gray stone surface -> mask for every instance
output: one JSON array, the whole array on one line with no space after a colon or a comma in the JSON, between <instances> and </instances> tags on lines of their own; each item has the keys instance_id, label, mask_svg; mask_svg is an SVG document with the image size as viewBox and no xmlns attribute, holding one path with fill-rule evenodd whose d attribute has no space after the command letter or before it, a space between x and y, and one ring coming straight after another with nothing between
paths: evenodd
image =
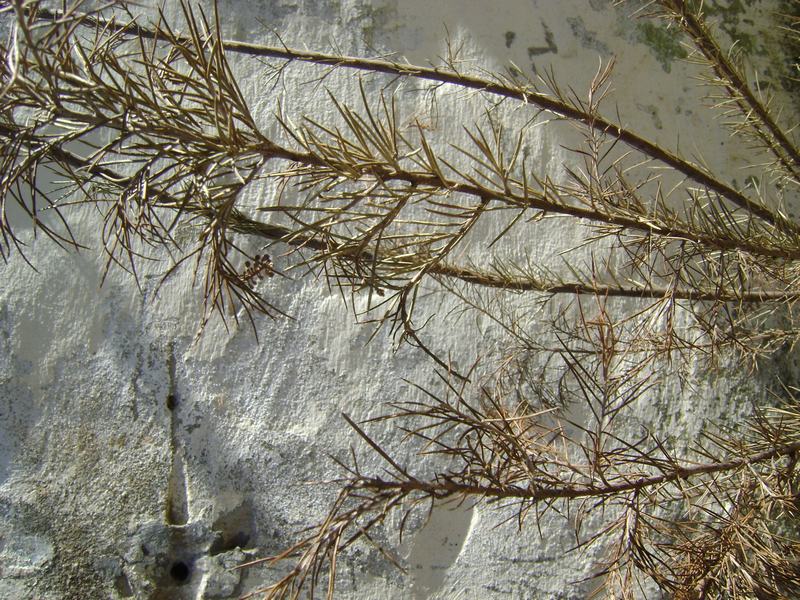
<instances>
[{"instance_id":1,"label":"gray stone surface","mask_svg":"<svg viewBox=\"0 0 800 600\"><path fill-rule=\"evenodd\" d=\"M201 301L187 271L171 279L155 294L163 265L143 266L141 294L127 275L113 271L103 286L97 215L90 209L75 209L76 233L92 249L68 254L42 238L26 238L35 273L15 254L0 270L0 598L39 599L139 598L166 599L235 598L264 584L271 574L263 569L230 570L237 565L284 548L297 531L323 517L334 489L306 483L334 478L338 472L328 455L344 456L355 438L339 415L344 412L356 419L382 414L384 402L416 397L406 380L432 387L436 380L430 360L381 331L370 341L373 327L359 324L336 292L314 277L275 278L264 284L265 293L295 320L257 318L258 342L246 325L226 330L215 320L197 340ZM529 73L553 65L559 80L584 90L601 59L617 56L614 99L625 121L668 145L701 149L714 167L736 164L736 150L700 109L685 67L675 61L682 51L657 32L643 28L603 1L507 0L503 2L439 0L226 0L221 7L226 38L270 42L274 28L288 44L324 49L332 43L348 55L395 52L421 64L444 52L444 24L467 56L485 69L503 68L510 60ZM409 568L404 575L367 545L355 550L341 565L340 597L366 599L586 598L591 584L565 585L591 574L600 556L565 552L574 542L562 521L546 521L544 540L531 528L520 533L490 509L436 511L426 528L413 528L397 552ZM761 393L758 379L743 387L739 381L699 382L696 393L671 398L666 389L642 410L644 419L657 420L691 441L703 416L745 414L748 396ZM502 341L499 331L487 330L478 350L471 322L436 320L425 329L426 340L464 366ZM442 99L438 113L428 115L423 97L405 92L400 96L410 119L419 115L436 131L456 130L481 110L477 102L456 110L454 99ZM234 61L255 111L267 119L278 98L266 92L256 62ZM542 129L531 139L530 156L544 168L563 160L562 139ZM569 232L556 229L533 247L552 261ZM290 107L296 112L330 116L331 108L320 93ZM351 75L331 80L345 100L357 90ZM399 444L397 434L378 425L369 430L390 446ZM446 300L424 308L433 315L446 315L449 305ZM178 2L166 1L166 15L177 20Z\"/></svg>"}]
</instances>

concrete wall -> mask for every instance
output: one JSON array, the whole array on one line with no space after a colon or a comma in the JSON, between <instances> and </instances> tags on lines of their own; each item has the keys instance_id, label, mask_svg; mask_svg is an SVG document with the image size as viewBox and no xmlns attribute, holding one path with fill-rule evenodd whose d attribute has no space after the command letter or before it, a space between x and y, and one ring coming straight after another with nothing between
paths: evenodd
<instances>
[{"instance_id":1,"label":"concrete wall","mask_svg":"<svg viewBox=\"0 0 800 600\"><path fill-rule=\"evenodd\" d=\"M113 271L103 286L97 212L90 209L74 209L75 230L90 250L65 253L44 238L27 236L27 253L37 272L14 254L0 270L0 597L51 600L69 598L235 598L271 579L266 569L227 570L239 564L284 548L296 532L323 517L336 488L307 484L339 475L329 455L344 457L351 443L363 450L339 413L359 419L382 414L385 402L419 397L406 381L436 387L432 361L381 330L370 342L374 327L357 323L352 309L320 279L299 274L265 281L263 290L295 320L257 318L258 341L247 325L226 330L215 319L197 341L200 301L189 271L173 278L155 295L163 264L143 266L141 293L126 274ZM466 57L485 69L503 68L510 60L528 73L552 66L560 82L585 90L601 59L617 58L613 100L627 124L667 145L703 154L715 169L736 164L739 149L700 107L685 66L676 61L684 51L660 26L631 20L632 5L614 9L606 0L438 0L225 0L221 12L226 38L274 43L276 30L288 45L370 55L392 51L423 65L445 52L445 26ZM397 552L408 570L404 575L370 546L362 546L343 561L339 591L341 598L584 598L595 584L580 581L592 573L602 555L565 552L575 542L568 525L558 519L546 520L543 539L532 526L520 532L490 508L437 509L426 527L413 526ZM760 393L761 380L698 381L693 393L662 390L641 418L665 422L685 444L695 436L702 417L745 414L748 397ZM491 355L503 342L498 330L475 331L472 321L439 319L423 330L431 346L465 366L482 353ZM432 133L455 131L481 111L480 102L443 98L435 115L407 86L399 97L409 118L428 119ZM277 96L264 87L257 62L232 59L256 114L269 121ZM559 131L540 128L531 134L530 153L543 169L557 170L565 156ZM295 97L291 79L286 102L293 112L329 116L333 110L321 92ZM571 232L555 228L535 244L537 255L552 261ZM353 74L330 79L343 99L356 98ZM399 445L399 434L379 424L369 430L390 448ZM435 300L423 309L441 318L452 300ZM166 0L165 14L180 23L178 2ZM734 10L730 23L748 27ZM366 468L380 462L365 452Z\"/></svg>"}]
</instances>

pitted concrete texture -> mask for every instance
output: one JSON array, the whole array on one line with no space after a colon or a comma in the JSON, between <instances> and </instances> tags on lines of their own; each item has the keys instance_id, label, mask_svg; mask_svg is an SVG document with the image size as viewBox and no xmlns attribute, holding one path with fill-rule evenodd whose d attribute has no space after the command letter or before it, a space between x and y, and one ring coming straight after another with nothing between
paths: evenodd
<instances>
[{"instance_id":1,"label":"pitted concrete texture","mask_svg":"<svg viewBox=\"0 0 800 600\"><path fill-rule=\"evenodd\" d=\"M113 269L102 287L101 219L90 207L70 210L74 233L89 249L66 253L41 236L33 238L22 214L11 214L36 273L15 253L0 269L0 598L50 600L105 598L195 599L236 598L276 579L270 569L233 567L285 549L302 529L320 521L335 496L335 487L308 483L334 479L341 474L329 456L346 458L351 444L359 448L365 472L384 468L340 418L343 412L358 420L385 413L385 402L423 398L409 382L432 388L440 384L432 362L422 353L369 324L357 324L358 296L350 307L319 278L293 273L261 282L259 289L294 319L257 317L258 341L244 319L226 330L216 318L197 339L202 308L199 289L193 287L190 267L158 286L167 264L140 264L141 292L128 274ZM665 145L704 154L712 168L730 168L738 159L727 135L702 108L679 45L628 17L632 7L614 8L605 0L438 0L223 0L219 7L226 38L274 44L276 31L287 45L369 56L391 52L423 65L446 53L446 34L472 67L497 71L512 62L531 77L552 67L563 86L585 91L601 60L618 57L609 109ZM337 597L359 599L585 598L595 585L588 578L603 558L599 551L566 553L575 543L568 524L552 516L542 521L543 538L532 524L520 533L501 510L466 506L436 510L426 528L411 522L401 545L390 533L385 540L407 568L405 574L390 564L375 547L363 544L342 556ZM733 375L728 380L699 382L691 396L667 389L641 410L643 419L659 423L688 444L699 433L700 417L738 419L749 411L748 397L760 391L763 382ZM423 331L429 345L463 367L503 346L502 332L491 326L477 333L471 321L448 318L454 299L439 299L423 306L420 318L434 316ZM443 97L432 112L429 97L406 86L396 96L409 126L419 120L434 136L464 135L460 128L482 114L480 98ZM231 60L255 115L269 128L281 91L268 88L260 62L233 56ZM284 101L292 115L311 114L323 121L334 113L325 91L298 85L316 72L311 67L288 70ZM533 168L556 173L567 156L564 136L536 127L525 150ZM581 231L557 226L526 246L545 262L559 263L558 249ZM376 423L368 431L402 458L419 462L389 423ZM351 72L325 81L342 102L360 105L357 77ZM164 1L165 17L181 29L179 2ZM496 229L474 231L476 244L491 241ZM152 16L155 1L136 9Z\"/></svg>"}]
</instances>

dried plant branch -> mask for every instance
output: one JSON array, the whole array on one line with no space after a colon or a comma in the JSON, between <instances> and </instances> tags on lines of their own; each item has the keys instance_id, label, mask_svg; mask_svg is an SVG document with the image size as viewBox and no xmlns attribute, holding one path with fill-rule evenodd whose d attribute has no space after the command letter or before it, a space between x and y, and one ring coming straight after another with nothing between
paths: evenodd
<instances>
[{"instance_id":1,"label":"dried plant branch","mask_svg":"<svg viewBox=\"0 0 800 600\"><path fill-rule=\"evenodd\" d=\"M733 47L726 53L712 35L703 18L702 2L679 0L660 0L654 3L658 10L656 14L669 18L686 34L703 59L702 63L709 67L718 79L708 82L725 90L727 101L719 101L718 106L724 108L726 115L737 117L735 131L740 133L747 129L752 130L755 137L763 147L773 154L783 174L796 183L800 180L800 150L788 131L781 127L769 109L769 102L763 102L761 89L752 90L736 62ZM728 106L730 102L735 103L735 109Z\"/></svg>"},{"instance_id":2,"label":"dried plant branch","mask_svg":"<svg viewBox=\"0 0 800 600\"><path fill-rule=\"evenodd\" d=\"M466 501L512 511L519 528L549 512L570 515L579 547L604 545L608 558L596 571L608 596L632 598L650 582L676 597L786 597L798 589L798 537L780 528L797 518L798 407L793 397L774 412L757 412L745 430L715 432L686 451L679 451L647 425L631 435L636 406L658 391L664 366L739 353L752 359L798 341L795 308L800 291L800 226L782 208L796 202L800 162L790 127L783 127L704 23L700 3L657 1L656 8L684 30L727 94L722 104L740 132L750 130L778 177L755 190L735 187L708 168L669 151L603 114L614 63L601 64L584 95L564 91L552 73L533 83L513 69L504 74L466 73L452 48L442 65L429 67L225 40L217 17L182 1L183 23L137 24L123 2L85 13L80 0L56 13L35 0L19 0L0 9L16 16L14 35L0 49L0 167L0 255L26 250L8 215L16 205L43 234L65 247L80 247L69 221L72 206L98 207L107 266L127 269L139 285L142 261L169 260L162 281L188 264L204 298L203 326L213 314L238 321L240 306L255 329L256 314L281 315L280 302L265 299L261 279L297 272L324 273L332 287L368 296L362 319L379 321L430 356L444 372L439 390L415 388L423 400L395 404L390 416L427 458L449 465L431 476L414 473L349 417L344 418L371 450L389 464L388 474L371 475L351 456L329 517L288 550L263 562L274 565L295 561L276 583L263 590L269 597L295 598L327 581L324 594L332 597L339 554L358 541L367 541L397 511L403 528L415 510ZM290 114L282 105L274 115L254 115L229 60L260 60L278 83L301 62L319 70L317 85L344 68L362 73L351 103L328 91L329 117ZM422 340L418 316L430 290L447 294L457 303L449 318L472 314L497 326L509 343L487 374L476 367L462 375ZM436 90L468 92L460 101L486 103L485 114L454 137L427 127L416 116L407 127L389 83L411 79L429 82ZM570 123L582 134L557 175L532 169L524 148L535 127L555 127ZM559 249L564 262L554 267L535 251L536 228L568 222L581 238ZM482 228L497 233L472 254ZM551 311L545 331L530 313ZM533 374L531 356L546 356L545 366ZM598 510L605 516L600 527L585 525ZM507 248L521 249L522 259L502 258Z\"/></svg>"},{"instance_id":3,"label":"dried plant branch","mask_svg":"<svg viewBox=\"0 0 800 600\"><path fill-rule=\"evenodd\" d=\"M631 441L612 436L601 442L595 430L578 427L552 408L533 412L524 401L512 407L485 391L479 404L466 400L463 386L455 387L443 378L451 395L443 397L424 389L429 401L395 404L396 412L380 419L402 420L405 432L423 442L423 453L448 457L451 468L430 478L417 476L401 465L354 421L346 418L358 435L391 466L388 475L372 476L363 473L355 460L345 467L351 476L340 483L342 492L325 521L315 529L316 534L293 547L289 553L302 557L296 564L293 581L319 577L319 565L386 522L388 511L407 511L428 503L515 504L519 527L534 511L539 519L551 509L563 514L594 510L603 505L609 521L587 535L581 545L603 543L619 535L618 549L598 573L610 586L620 576L627 596L635 580L644 573L681 598L711 597L737 589L743 594L766 594L800 585L796 567L800 542L781 533L775 520L781 511L796 516L795 492L798 482L793 467L800 444L797 440L773 446L774 426L791 427L783 418L798 419L797 407L782 411L780 421L762 422L746 446L718 435L713 461L678 461L663 442L647 437ZM578 363L571 363L572 374L582 379L582 400L599 409L605 396ZM283 580L265 591L268 597L299 597L300 588L287 588ZM739 560L739 571L713 572L711 560L721 565L730 560ZM681 506L681 520L665 520L658 512L669 506ZM751 549L741 548L730 537L733 530L750 539ZM607 421L611 414L594 411L594 419L612 431ZM615 380L614 389L621 393L625 381ZM288 554L264 560L270 563L288 558ZM625 405L616 395L617 411ZM581 503L591 498L591 507Z\"/></svg>"},{"instance_id":4,"label":"dried plant branch","mask_svg":"<svg viewBox=\"0 0 800 600\"><path fill-rule=\"evenodd\" d=\"M582 123L606 135L611 135L644 154L662 162L751 213L774 225L797 231L799 227L781 215L755 203L740 192L718 180L698 166L688 162L628 130L597 115L583 110L570 101L555 88L553 96L537 91L531 81L519 81L520 74L515 72L496 80L489 80L439 68L398 63L380 59L369 59L306 51L284 47L272 47L236 41L220 41L220 46L230 51L260 57L306 62L340 68L348 68L403 77L412 77L444 84L449 84L531 104L571 121ZM86 25L102 25L113 30L147 39L158 39L162 32L133 24L109 24L87 15ZM40 9L39 14L44 18L57 18L59 14ZM176 41L185 42L186 38L177 35Z\"/></svg>"}]
</instances>

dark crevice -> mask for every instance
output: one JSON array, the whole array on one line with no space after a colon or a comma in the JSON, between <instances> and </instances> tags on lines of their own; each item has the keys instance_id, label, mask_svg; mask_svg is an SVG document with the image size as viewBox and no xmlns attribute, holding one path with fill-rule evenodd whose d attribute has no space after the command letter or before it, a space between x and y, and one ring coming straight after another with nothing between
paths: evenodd
<instances>
[{"instance_id":1,"label":"dark crevice","mask_svg":"<svg viewBox=\"0 0 800 600\"><path fill-rule=\"evenodd\" d=\"M227 536L223 534L217 537L209 549L209 555L213 556L239 548L246 548L251 538L250 534L243 531L238 531L233 534Z\"/></svg>"},{"instance_id":2,"label":"dark crevice","mask_svg":"<svg viewBox=\"0 0 800 600\"><path fill-rule=\"evenodd\" d=\"M120 597L125 598L129 598L135 596L129 580L127 576L123 573L116 577L115 582L115 588Z\"/></svg>"},{"instance_id":3,"label":"dark crevice","mask_svg":"<svg viewBox=\"0 0 800 600\"><path fill-rule=\"evenodd\" d=\"M212 525L212 529L216 532L217 536L209 549L209 555L216 555L239 548L246 548L249 541L255 537L255 520L252 508L246 501L234 508L218 516Z\"/></svg>"},{"instance_id":4,"label":"dark crevice","mask_svg":"<svg viewBox=\"0 0 800 600\"><path fill-rule=\"evenodd\" d=\"M180 446L177 435L179 402L175 388L175 378L176 365L174 345L171 341L167 348L168 392L166 401L170 422L170 441L171 463L166 502L166 524L171 525L185 525L189 519L186 467L182 448Z\"/></svg>"}]
</instances>

